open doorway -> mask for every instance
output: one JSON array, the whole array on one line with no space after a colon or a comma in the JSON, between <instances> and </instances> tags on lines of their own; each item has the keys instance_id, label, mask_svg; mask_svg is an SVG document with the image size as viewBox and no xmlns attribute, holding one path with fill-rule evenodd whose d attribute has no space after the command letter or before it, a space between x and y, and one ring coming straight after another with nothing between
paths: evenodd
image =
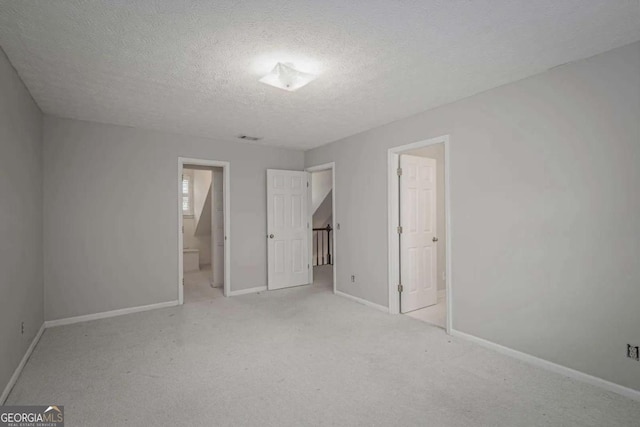
<instances>
[{"instance_id":1,"label":"open doorway","mask_svg":"<svg viewBox=\"0 0 640 427\"><path fill-rule=\"evenodd\" d=\"M179 303L191 303L220 297L230 294L228 251L229 246L228 163L181 158L179 164Z\"/></svg>"},{"instance_id":2,"label":"open doorway","mask_svg":"<svg viewBox=\"0 0 640 427\"><path fill-rule=\"evenodd\" d=\"M389 153L390 282L390 312L401 313L422 321L450 330L451 322L451 313L449 261L450 248L448 212L448 139L443 137L391 149Z\"/></svg>"},{"instance_id":3,"label":"open doorway","mask_svg":"<svg viewBox=\"0 0 640 427\"><path fill-rule=\"evenodd\" d=\"M306 169L310 174L311 187L310 202L310 226L311 230L309 254L311 262L310 281L316 287L329 290L335 293L335 205L335 198L334 183L335 175L334 162Z\"/></svg>"}]
</instances>

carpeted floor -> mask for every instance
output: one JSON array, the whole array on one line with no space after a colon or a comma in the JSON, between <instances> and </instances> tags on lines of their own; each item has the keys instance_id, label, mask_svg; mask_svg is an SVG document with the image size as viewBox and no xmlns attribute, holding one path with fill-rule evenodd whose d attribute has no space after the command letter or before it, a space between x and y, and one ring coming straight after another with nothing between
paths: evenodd
<instances>
[{"instance_id":1,"label":"carpeted floor","mask_svg":"<svg viewBox=\"0 0 640 427\"><path fill-rule=\"evenodd\" d=\"M640 403L509 358L465 341L447 336L443 330L403 315L391 316L330 293L329 286L321 285L202 301L176 307L47 329L8 399L7 404L64 404L67 426L173 425L206 426L301 426L316 425L365 426L637 426L640 419Z\"/></svg>"},{"instance_id":2,"label":"carpeted floor","mask_svg":"<svg viewBox=\"0 0 640 427\"><path fill-rule=\"evenodd\" d=\"M215 287L212 283L212 273L211 266L208 265L197 271L187 272L184 273L184 304L188 303L222 297L224 297L222 287Z\"/></svg>"},{"instance_id":3,"label":"carpeted floor","mask_svg":"<svg viewBox=\"0 0 640 427\"><path fill-rule=\"evenodd\" d=\"M415 319L423 321L442 328L446 328L446 296L443 292L439 292L437 304L413 311L405 314Z\"/></svg>"}]
</instances>

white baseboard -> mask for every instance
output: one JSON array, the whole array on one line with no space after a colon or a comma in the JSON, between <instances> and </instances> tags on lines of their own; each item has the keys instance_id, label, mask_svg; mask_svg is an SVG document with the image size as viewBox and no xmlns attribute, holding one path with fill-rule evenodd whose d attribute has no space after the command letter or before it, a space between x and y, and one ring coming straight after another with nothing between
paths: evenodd
<instances>
[{"instance_id":1,"label":"white baseboard","mask_svg":"<svg viewBox=\"0 0 640 427\"><path fill-rule=\"evenodd\" d=\"M452 329L451 335L457 337L476 343L486 348L491 349L505 355L510 356L533 365L556 373L576 380L608 390L636 401L640 401L640 391L633 389L584 373L528 354L503 346L481 338Z\"/></svg>"},{"instance_id":2,"label":"white baseboard","mask_svg":"<svg viewBox=\"0 0 640 427\"><path fill-rule=\"evenodd\" d=\"M43 323L30 345L27 349L24 355L19 364L15 370L4 390L0 396L0 405L4 405L5 402L22 371L33 351L40 339L44 331L45 327L45 323Z\"/></svg>"},{"instance_id":3,"label":"white baseboard","mask_svg":"<svg viewBox=\"0 0 640 427\"><path fill-rule=\"evenodd\" d=\"M177 300L142 306L132 307L121 309L73 317L47 321L45 321L45 327L48 328L59 326L72 324L94 320L119 316L139 312L175 306L179 304Z\"/></svg>"},{"instance_id":4,"label":"white baseboard","mask_svg":"<svg viewBox=\"0 0 640 427\"><path fill-rule=\"evenodd\" d=\"M367 300L362 299L346 293L339 291L336 290L334 294L347 298L364 305L375 309L386 313L389 313L388 307L373 303Z\"/></svg>"},{"instance_id":5,"label":"white baseboard","mask_svg":"<svg viewBox=\"0 0 640 427\"><path fill-rule=\"evenodd\" d=\"M259 286L261 287L256 287L247 289L243 289L234 291L230 291L229 296L236 296L248 294L261 292L263 291L267 291L267 286Z\"/></svg>"}]
</instances>

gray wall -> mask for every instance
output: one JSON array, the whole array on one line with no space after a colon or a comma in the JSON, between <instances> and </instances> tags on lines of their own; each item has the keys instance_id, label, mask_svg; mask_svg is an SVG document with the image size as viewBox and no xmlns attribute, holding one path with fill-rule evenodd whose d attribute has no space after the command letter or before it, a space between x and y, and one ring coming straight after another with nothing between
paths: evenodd
<instances>
[{"instance_id":1,"label":"gray wall","mask_svg":"<svg viewBox=\"0 0 640 427\"><path fill-rule=\"evenodd\" d=\"M177 158L181 156L227 161L231 162L231 259L232 291L266 285L266 168L303 170L304 152L236 142L220 142L207 139L44 116L44 203L45 221L44 225L45 319L50 320L168 301L177 300L178 257L177 210L178 175Z\"/></svg>"},{"instance_id":2,"label":"gray wall","mask_svg":"<svg viewBox=\"0 0 640 427\"><path fill-rule=\"evenodd\" d=\"M338 234L337 286L339 290L387 306L387 148L447 134L451 137L453 328L635 389L640 389L640 371L638 363L625 358L626 343L640 343L640 262L640 190L640 42L580 61L306 152L306 167L335 160ZM359 279L350 284L351 273Z\"/></svg>"},{"instance_id":3,"label":"gray wall","mask_svg":"<svg viewBox=\"0 0 640 427\"><path fill-rule=\"evenodd\" d=\"M42 221L42 114L5 55L0 48L0 392L3 390L43 322ZM21 335L21 322L24 322L25 330Z\"/></svg>"},{"instance_id":4,"label":"gray wall","mask_svg":"<svg viewBox=\"0 0 640 427\"><path fill-rule=\"evenodd\" d=\"M446 271L446 220L445 197L445 162L444 160L445 152L443 143L439 143L417 149L408 151L401 154L406 154L430 158L436 160L436 232L439 240L437 244L437 284L438 290L446 290L446 279L444 275Z\"/></svg>"}]
</instances>

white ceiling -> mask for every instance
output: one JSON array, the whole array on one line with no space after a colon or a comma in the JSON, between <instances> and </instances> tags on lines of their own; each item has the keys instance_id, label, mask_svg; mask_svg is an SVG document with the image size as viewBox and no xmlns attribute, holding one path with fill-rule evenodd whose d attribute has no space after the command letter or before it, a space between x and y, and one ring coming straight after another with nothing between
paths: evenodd
<instances>
[{"instance_id":1,"label":"white ceiling","mask_svg":"<svg viewBox=\"0 0 640 427\"><path fill-rule=\"evenodd\" d=\"M265 144L308 149L581 58L587 57L640 39L640 6L638 0L249 0L190 1L184 0L147 0L62 1L0 0L0 44L44 112L59 116L154 129L228 140L240 134L263 136ZM291 61L304 71L319 72L320 78L293 94L257 82L279 61Z\"/></svg>"}]
</instances>

